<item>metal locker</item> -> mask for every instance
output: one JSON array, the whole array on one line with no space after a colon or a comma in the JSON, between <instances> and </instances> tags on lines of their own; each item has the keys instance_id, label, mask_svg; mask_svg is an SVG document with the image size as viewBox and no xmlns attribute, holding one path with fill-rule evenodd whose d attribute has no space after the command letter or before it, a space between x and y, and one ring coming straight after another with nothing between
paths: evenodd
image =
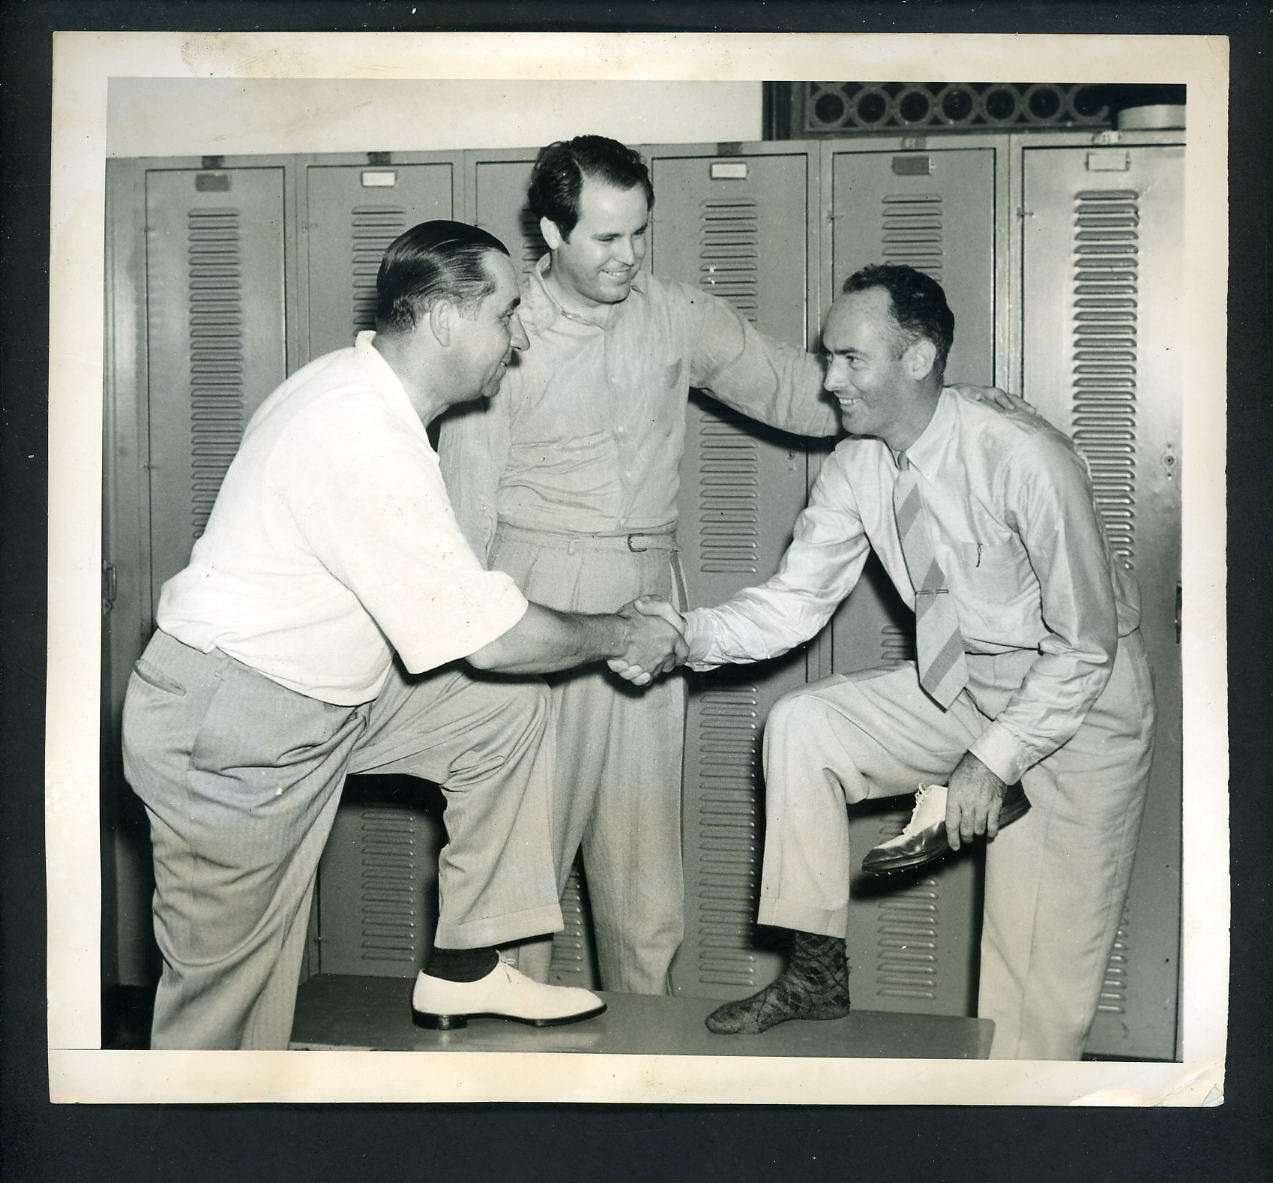
<instances>
[{"instance_id":1,"label":"metal locker","mask_svg":"<svg viewBox=\"0 0 1273 1183\"><path fill-rule=\"evenodd\" d=\"M526 195L535 156L534 152L500 153L493 159L485 155L474 158L472 165L473 223L504 242L519 272L529 273L548 248L540 233L538 221L528 209Z\"/></svg>"},{"instance_id":2,"label":"metal locker","mask_svg":"<svg viewBox=\"0 0 1273 1183\"><path fill-rule=\"evenodd\" d=\"M753 992L777 976L783 961L755 922L763 835L759 750L765 717L778 697L806 681L804 653L800 649L778 660L691 676L684 772L683 837L687 898L686 938L671 970L674 993L733 999ZM784 144L782 150L750 149L726 156L655 150L652 161L656 201L651 263L655 273L691 283L725 298L767 334L804 347L808 339L810 258L816 258L817 227L807 217L815 163L806 152ZM686 447L681 469L680 543L690 605L713 605L774 572L807 495L807 458L802 440L765 429L697 395L687 410Z\"/></svg>"},{"instance_id":3,"label":"metal locker","mask_svg":"<svg viewBox=\"0 0 1273 1183\"><path fill-rule=\"evenodd\" d=\"M1095 144L1090 137L1050 137L1047 145L1023 144L1021 212L1023 392L1041 412L1073 437L1091 469L1097 502L1115 554L1134 570L1142 599L1142 631L1153 663L1158 719L1154 766L1129 896L1087 1051L1108 1056L1170 1059L1176 1055L1181 859L1181 685L1179 644L1181 387L1173 351L1180 338L1184 147L1160 133Z\"/></svg>"},{"instance_id":4,"label":"metal locker","mask_svg":"<svg viewBox=\"0 0 1273 1183\"><path fill-rule=\"evenodd\" d=\"M113 890L103 892L103 961L108 984L141 985L154 981L158 971L151 933L150 899L153 888L148 829L143 809L124 784L118 750L122 703L129 672L153 630L155 610L163 583L186 564L252 411L285 375L287 351L285 264L287 161L255 158L248 163L175 159L108 161L107 474L103 600L103 873Z\"/></svg>"},{"instance_id":5,"label":"metal locker","mask_svg":"<svg viewBox=\"0 0 1273 1183\"><path fill-rule=\"evenodd\" d=\"M996 281L1000 265L996 224L997 146L933 147L931 140L920 148L900 141L871 149L828 150L831 237L830 278L833 298L848 275L870 263L906 263L942 282L956 320L956 335L946 369L947 379L989 386L996 376ZM974 1010L979 865L976 858L963 857L911 879L886 884L853 873L848 940L855 1003L866 1009L965 1014ZM893 665L913 657L913 621L876 559L870 558L858 586L832 619L830 672L847 673ZM855 870L862 853L898 832L909 818L910 800L856 807L850 815L850 842Z\"/></svg>"},{"instance_id":6,"label":"metal locker","mask_svg":"<svg viewBox=\"0 0 1273 1183\"><path fill-rule=\"evenodd\" d=\"M536 220L527 207L526 193L536 153L534 149L467 153L466 174L470 179L470 204L462 216L504 242L521 274L529 273L547 250ZM572 867L561 901L564 929L555 935L548 980L554 984L596 989L600 982L588 910L586 875L578 858Z\"/></svg>"},{"instance_id":7,"label":"metal locker","mask_svg":"<svg viewBox=\"0 0 1273 1183\"><path fill-rule=\"evenodd\" d=\"M353 777L347 783L319 869L316 920L310 935L317 955L310 961L320 972L412 977L429 951L436 917L437 852L445 840L439 801L430 812L421 807L430 787L403 778ZM385 249L403 231L424 220L453 218L457 168L451 158L340 161L330 157L305 163L301 193L305 361L351 345L357 332L375 327L375 277Z\"/></svg>"},{"instance_id":8,"label":"metal locker","mask_svg":"<svg viewBox=\"0 0 1273 1183\"><path fill-rule=\"evenodd\" d=\"M371 164L364 160L354 163L308 163L304 170L304 288L308 301L307 360L350 345L358 331L375 327L375 281L383 251L399 234L422 221L454 218L458 166L451 160Z\"/></svg>"}]
</instances>

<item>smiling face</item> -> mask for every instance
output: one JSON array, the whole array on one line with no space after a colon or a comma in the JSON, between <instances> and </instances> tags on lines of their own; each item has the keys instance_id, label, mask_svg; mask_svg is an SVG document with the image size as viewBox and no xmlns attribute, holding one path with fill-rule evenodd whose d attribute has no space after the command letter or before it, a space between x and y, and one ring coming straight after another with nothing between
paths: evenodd
<instances>
[{"instance_id":1,"label":"smiling face","mask_svg":"<svg viewBox=\"0 0 1273 1183\"><path fill-rule=\"evenodd\" d=\"M926 426L936 404L938 385L931 372L932 344L922 339L908 344L892 317L890 293L882 287L874 287L840 296L831 307L821 336L826 368L824 386L839 402L842 425L851 434L877 436L897 450L910 446Z\"/></svg>"},{"instance_id":2,"label":"smiling face","mask_svg":"<svg viewBox=\"0 0 1273 1183\"><path fill-rule=\"evenodd\" d=\"M529 343L517 313L520 298L516 271L510 258L492 250L484 258L485 270L495 282L495 288L475 309L455 316L455 342L460 360L458 385L464 401L481 396L489 397L495 394L515 351L527 348Z\"/></svg>"},{"instance_id":3,"label":"smiling face","mask_svg":"<svg viewBox=\"0 0 1273 1183\"><path fill-rule=\"evenodd\" d=\"M579 194L579 219L567 238L549 218L541 219L541 230L552 253L550 279L566 302L588 308L619 303L628 297L635 276L647 252L649 210L644 189L639 185L624 190L592 177L585 177Z\"/></svg>"}]
</instances>

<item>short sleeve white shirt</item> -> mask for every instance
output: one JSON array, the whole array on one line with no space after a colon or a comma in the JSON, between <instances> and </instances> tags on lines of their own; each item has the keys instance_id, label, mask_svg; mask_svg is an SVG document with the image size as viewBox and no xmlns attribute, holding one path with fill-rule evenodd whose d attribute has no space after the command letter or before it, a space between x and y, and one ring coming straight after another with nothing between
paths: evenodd
<instances>
[{"instance_id":1,"label":"short sleeve white shirt","mask_svg":"<svg viewBox=\"0 0 1273 1183\"><path fill-rule=\"evenodd\" d=\"M283 686L330 703L355 706L378 695L396 650L409 672L423 672L472 653L516 625L528 604L507 574L485 570L466 542L455 519L426 430L396 374L373 345L374 333L365 332L350 347L315 359L275 390L252 418L188 566L163 586L157 616L159 627L200 651L221 650Z\"/></svg>"}]
</instances>

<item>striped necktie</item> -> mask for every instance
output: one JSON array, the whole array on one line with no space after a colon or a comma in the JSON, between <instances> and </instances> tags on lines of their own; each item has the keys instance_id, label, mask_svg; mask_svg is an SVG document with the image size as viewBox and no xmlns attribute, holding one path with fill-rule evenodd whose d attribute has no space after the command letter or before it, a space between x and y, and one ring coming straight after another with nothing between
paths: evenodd
<instances>
[{"instance_id":1,"label":"striped necktie","mask_svg":"<svg viewBox=\"0 0 1273 1183\"><path fill-rule=\"evenodd\" d=\"M968 675L956 610L943 573L935 558L928 530L927 515L917 486L915 472L903 453L899 458L899 472L894 491L894 509L903 554L915 591L917 665L921 685L939 705L947 709L967 683Z\"/></svg>"}]
</instances>

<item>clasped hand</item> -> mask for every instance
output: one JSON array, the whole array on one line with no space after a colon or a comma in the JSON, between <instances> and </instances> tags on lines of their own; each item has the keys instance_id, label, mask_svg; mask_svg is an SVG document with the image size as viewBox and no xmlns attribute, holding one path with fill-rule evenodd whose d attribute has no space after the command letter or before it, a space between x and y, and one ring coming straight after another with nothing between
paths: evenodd
<instances>
[{"instance_id":1,"label":"clasped hand","mask_svg":"<svg viewBox=\"0 0 1273 1183\"><path fill-rule=\"evenodd\" d=\"M966 752L949 779L945 819L948 842L952 850L958 851L961 845L980 835L992 840L998 832L1000 812L1007 784L971 753Z\"/></svg>"},{"instance_id":2,"label":"clasped hand","mask_svg":"<svg viewBox=\"0 0 1273 1183\"><path fill-rule=\"evenodd\" d=\"M625 651L622 655L608 660L609 667L626 680L638 686L648 685L657 675L666 673L685 661L688 651L684 638L685 621L683 616L666 600L653 596L641 596L619 610L617 614L628 623Z\"/></svg>"}]
</instances>

